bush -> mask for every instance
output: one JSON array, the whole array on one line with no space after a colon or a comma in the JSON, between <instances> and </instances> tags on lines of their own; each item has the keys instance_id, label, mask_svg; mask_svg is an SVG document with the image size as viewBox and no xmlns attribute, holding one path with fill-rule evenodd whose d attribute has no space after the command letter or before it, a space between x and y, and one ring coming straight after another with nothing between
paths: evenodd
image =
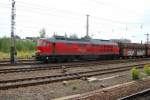
<instances>
[{"instance_id":1,"label":"bush","mask_svg":"<svg viewBox=\"0 0 150 100\"><path fill-rule=\"evenodd\" d=\"M5 53L9 53L10 52L11 40L10 38L4 37L2 38L0 38L0 51Z\"/></svg>"},{"instance_id":2,"label":"bush","mask_svg":"<svg viewBox=\"0 0 150 100\"><path fill-rule=\"evenodd\" d=\"M16 39L16 46L17 52L34 52L35 50L36 43L30 40L23 40L19 39L21 40L17 39L19 40ZM0 38L0 52L7 53L11 52L10 51L11 43L11 39L6 37L2 37L4 38Z\"/></svg>"},{"instance_id":3,"label":"bush","mask_svg":"<svg viewBox=\"0 0 150 100\"><path fill-rule=\"evenodd\" d=\"M35 52L35 50L36 42L30 40L16 39L16 43L17 57L30 58ZM7 37L2 37L4 38L0 38L0 56L1 54L0 59L6 58L9 58L10 56L11 41L11 38Z\"/></svg>"},{"instance_id":4,"label":"bush","mask_svg":"<svg viewBox=\"0 0 150 100\"><path fill-rule=\"evenodd\" d=\"M139 79L140 74L139 70L135 67L134 66L131 70L132 78L134 80Z\"/></svg>"},{"instance_id":5,"label":"bush","mask_svg":"<svg viewBox=\"0 0 150 100\"><path fill-rule=\"evenodd\" d=\"M150 75L150 65L145 65L144 68L144 72L148 75Z\"/></svg>"}]
</instances>

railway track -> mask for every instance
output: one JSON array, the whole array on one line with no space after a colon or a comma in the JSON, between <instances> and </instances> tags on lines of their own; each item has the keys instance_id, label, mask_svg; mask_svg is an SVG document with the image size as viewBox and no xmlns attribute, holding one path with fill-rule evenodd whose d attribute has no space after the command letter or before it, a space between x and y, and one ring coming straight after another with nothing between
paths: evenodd
<instances>
[{"instance_id":1,"label":"railway track","mask_svg":"<svg viewBox=\"0 0 150 100\"><path fill-rule=\"evenodd\" d=\"M31 61L35 61L35 59L31 58L33 59L17 59L18 62L22 62L22 61L26 62ZM8 60L0 60L0 63L6 63L10 62L10 59L6 59Z\"/></svg>"},{"instance_id":2,"label":"railway track","mask_svg":"<svg viewBox=\"0 0 150 100\"><path fill-rule=\"evenodd\" d=\"M42 63L38 61L36 61L33 59L20 59L15 63L17 64L11 64L10 61L6 60L0 61L0 67L5 66L11 66L24 65L36 65Z\"/></svg>"},{"instance_id":3,"label":"railway track","mask_svg":"<svg viewBox=\"0 0 150 100\"><path fill-rule=\"evenodd\" d=\"M73 73L62 74L51 76L49 76L36 77L28 78L16 79L10 80L6 80L0 81L0 90L4 90L8 89L21 87L32 86L43 84L46 84L56 82L71 80L83 78L84 77L88 77L101 75L114 73L126 71L130 70L132 66L138 66L138 68L143 68L143 65L145 64L134 64L136 65L129 66L119 67L113 68L101 69L97 70L85 71Z\"/></svg>"},{"instance_id":4,"label":"railway track","mask_svg":"<svg viewBox=\"0 0 150 100\"><path fill-rule=\"evenodd\" d=\"M84 63L86 62L80 63L82 62L76 63L70 63L56 64L48 64L35 66L33 67L34 66L30 67L25 67L17 68L19 67L15 68L4 68L0 69L0 74L14 73L17 72L26 72L33 71L46 70L59 69L63 68L64 65L66 69L67 68L81 67L85 67L99 65L113 64L118 63L132 62L130 61L135 62L138 60L129 59L131 60L118 60L104 61L98 62L92 61L94 62L90 62ZM150 59L145 59L148 60Z\"/></svg>"},{"instance_id":5,"label":"railway track","mask_svg":"<svg viewBox=\"0 0 150 100\"><path fill-rule=\"evenodd\" d=\"M37 61L33 59L19 59L16 64L11 64L9 60L0 60L0 67L11 66L27 65L52 65L57 63L52 63L46 64L42 63L39 61ZM132 61L136 61L140 60L138 61L145 60L150 60L150 58L137 58L133 59L121 59L117 60L119 59L115 60L97 60L96 62L100 61L101 63L112 62L125 62ZM73 63L83 63L81 62L85 63L86 61L73 61ZM61 64L67 64L67 62L63 63L58 63ZM89 62L95 62L93 61L87 61Z\"/></svg>"},{"instance_id":6,"label":"railway track","mask_svg":"<svg viewBox=\"0 0 150 100\"><path fill-rule=\"evenodd\" d=\"M146 90L141 91L133 94L119 99L119 100L149 100L150 98L150 89L146 89ZM146 99L146 98L147 98L148 99Z\"/></svg>"}]
</instances>

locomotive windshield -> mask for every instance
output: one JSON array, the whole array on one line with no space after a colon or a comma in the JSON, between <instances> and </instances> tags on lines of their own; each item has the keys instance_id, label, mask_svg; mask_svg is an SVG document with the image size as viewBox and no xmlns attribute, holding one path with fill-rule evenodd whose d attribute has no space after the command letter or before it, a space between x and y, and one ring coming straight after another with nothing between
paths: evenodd
<instances>
[{"instance_id":1,"label":"locomotive windshield","mask_svg":"<svg viewBox=\"0 0 150 100\"><path fill-rule=\"evenodd\" d=\"M37 46L41 46L42 44L42 43L39 39L37 42Z\"/></svg>"},{"instance_id":2,"label":"locomotive windshield","mask_svg":"<svg viewBox=\"0 0 150 100\"><path fill-rule=\"evenodd\" d=\"M47 42L42 40L38 40L37 42L37 46L47 46Z\"/></svg>"}]
</instances>

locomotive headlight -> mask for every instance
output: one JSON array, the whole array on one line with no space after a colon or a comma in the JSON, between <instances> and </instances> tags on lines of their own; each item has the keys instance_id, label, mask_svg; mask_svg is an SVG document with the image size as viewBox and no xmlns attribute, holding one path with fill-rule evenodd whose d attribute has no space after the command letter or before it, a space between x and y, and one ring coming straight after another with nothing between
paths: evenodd
<instances>
[{"instance_id":1,"label":"locomotive headlight","mask_svg":"<svg viewBox=\"0 0 150 100\"><path fill-rule=\"evenodd\" d=\"M37 52L41 52L39 49Z\"/></svg>"},{"instance_id":2,"label":"locomotive headlight","mask_svg":"<svg viewBox=\"0 0 150 100\"><path fill-rule=\"evenodd\" d=\"M42 51L38 50L37 49L36 53L40 53Z\"/></svg>"}]
</instances>

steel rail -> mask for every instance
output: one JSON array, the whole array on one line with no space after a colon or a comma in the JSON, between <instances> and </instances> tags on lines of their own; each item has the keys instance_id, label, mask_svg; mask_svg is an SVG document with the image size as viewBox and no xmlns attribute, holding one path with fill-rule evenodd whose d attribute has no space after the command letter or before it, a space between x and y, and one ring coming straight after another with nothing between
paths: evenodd
<instances>
[{"instance_id":1,"label":"steel rail","mask_svg":"<svg viewBox=\"0 0 150 100\"><path fill-rule=\"evenodd\" d=\"M24 87L29 86L33 86L42 84L46 84L56 82L65 81L70 80L79 79L83 77L88 77L101 75L115 73L120 72L127 71L131 69L133 65L131 67L131 65L129 66L120 67L114 68L110 68L104 69L94 70L81 72L71 73L66 74L62 74L51 76L34 77L30 78L17 79L11 80L6 80L0 81L0 90L4 90L12 88ZM145 64L139 64L135 65L139 67L137 68L143 68L143 65Z\"/></svg>"},{"instance_id":2,"label":"steel rail","mask_svg":"<svg viewBox=\"0 0 150 100\"><path fill-rule=\"evenodd\" d=\"M122 63L129 62L131 61L129 60L112 60L110 61L95 62L90 62L84 63L86 62L82 63L71 63L57 64L47 64L43 65L39 66L41 65L36 66L32 67L34 66L30 67L28 67L24 68L26 67L18 68L6 68L0 69L0 74L14 73L17 72L25 72L34 71L45 70L60 69L61 69L64 65L66 69L67 68L82 67L87 67L91 66L95 65L93 66L100 65L104 65L111 64L120 63L124 62ZM135 63L136 61L136 60L134 61ZM133 60L131 60L132 61L133 63ZM139 59L138 60L139 62Z\"/></svg>"}]
</instances>

